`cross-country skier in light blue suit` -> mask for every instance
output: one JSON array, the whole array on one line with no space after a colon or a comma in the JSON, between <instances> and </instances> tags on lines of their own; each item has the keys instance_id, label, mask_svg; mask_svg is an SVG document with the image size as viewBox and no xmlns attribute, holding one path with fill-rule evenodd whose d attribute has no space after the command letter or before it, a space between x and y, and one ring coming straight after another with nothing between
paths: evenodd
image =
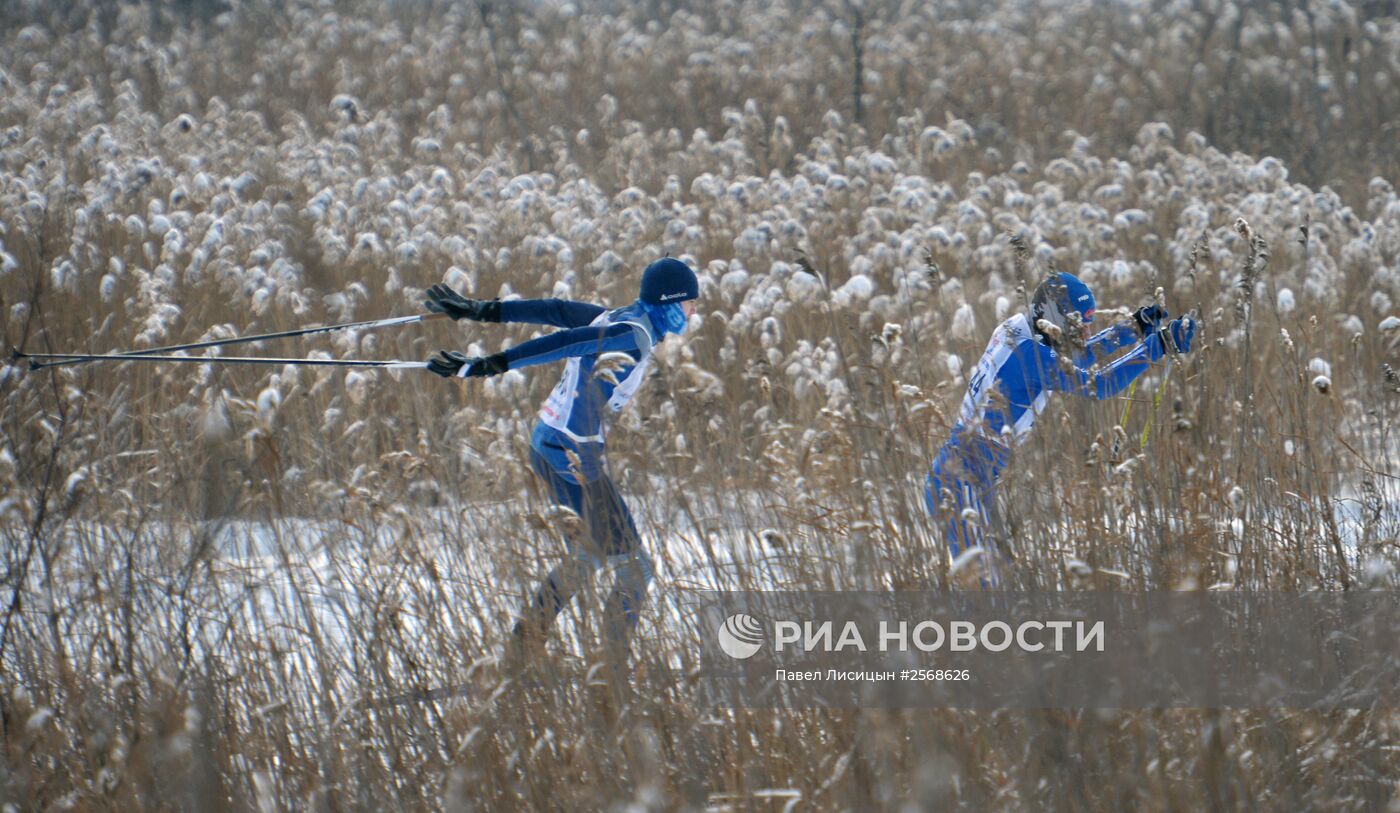
<instances>
[{"instance_id":1,"label":"cross-country skier in light blue suit","mask_svg":"<svg viewBox=\"0 0 1400 813\"><path fill-rule=\"evenodd\" d=\"M638 390L650 366L651 352L669 334L681 334L694 312L699 291L696 274L680 260L666 257L649 265L643 273L639 298L628 306L609 310L594 304L556 299L492 301L466 299L442 284L428 289L428 310L483 322L523 322L565 328L480 359L444 350L429 361L429 369L445 377L493 376L508 370L567 360L561 379L541 409L531 442L531 465L558 503L573 510L582 519L583 532L569 538L566 560L547 574L529 600L513 630L517 644L539 644L563 608L606 562L612 566L615 582L605 606L603 631L615 654L624 653L653 575L651 559L643 548L632 517L604 465L606 417L623 409ZM601 354L624 353L631 361L598 376L593 372Z\"/></svg>"},{"instance_id":2,"label":"cross-country skier in light blue suit","mask_svg":"<svg viewBox=\"0 0 1400 813\"><path fill-rule=\"evenodd\" d=\"M1011 448L1025 439L1052 392L1067 392L1103 401L1120 392L1168 352L1190 352L1195 325L1190 317L1165 323L1169 316L1161 306L1142 307L1134 313L1134 324L1117 324L1091 336L1089 332L1095 310L1095 300L1088 286L1072 274L1056 271L1036 288L1030 313L1013 315L999 326L973 372L950 438L942 447L928 476L925 495L928 509L938 519L954 558L975 546L982 546L997 478L1009 459ZM1136 347L1099 369L1089 368L1099 355L1107 356L1129 345ZM1079 354L1068 350L1077 336L1085 349Z\"/></svg>"}]
</instances>

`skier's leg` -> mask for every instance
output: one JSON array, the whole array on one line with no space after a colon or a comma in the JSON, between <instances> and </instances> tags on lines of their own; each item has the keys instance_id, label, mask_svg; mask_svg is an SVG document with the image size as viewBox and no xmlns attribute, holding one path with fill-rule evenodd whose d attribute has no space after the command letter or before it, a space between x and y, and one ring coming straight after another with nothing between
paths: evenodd
<instances>
[{"instance_id":1,"label":"skier's leg","mask_svg":"<svg viewBox=\"0 0 1400 813\"><path fill-rule=\"evenodd\" d=\"M1000 447L981 447L968 466L968 481L969 503L977 511L976 530L978 542L983 551L980 562L983 575L981 584L984 589L996 587L1001 583L1002 573L1009 561L1005 531L1005 524L998 510L996 489L999 475L1007 460L1007 451Z\"/></svg>"},{"instance_id":2,"label":"skier's leg","mask_svg":"<svg viewBox=\"0 0 1400 813\"><path fill-rule=\"evenodd\" d=\"M958 498L957 502L959 529L964 551L974 547L981 547L984 540L984 527L986 516L979 489L966 479L958 481Z\"/></svg>"},{"instance_id":3,"label":"skier's leg","mask_svg":"<svg viewBox=\"0 0 1400 813\"><path fill-rule=\"evenodd\" d=\"M957 445L950 440L941 450L926 478L926 501L929 512L941 526L952 556L955 559L969 548L979 544L980 538L975 524L968 521L963 510L970 508L980 511L980 503L975 500L976 490L970 489L964 460Z\"/></svg>"},{"instance_id":4,"label":"skier's leg","mask_svg":"<svg viewBox=\"0 0 1400 813\"><path fill-rule=\"evenodd\" d=\"M571 553L561 563L550 571L535 590L515 628L516 635L525 635L536 633L543 634L582 587L591 580L592 576L602 565L602 561L586 552Z\"/></svg>"},{"instance_id":5,"label":"skier's leg","mask_svg":"<svg viewBox=\"0 0 1400 813\"><path fill-rule=\"evenodd\" d=\"M951 481L944 472L935 469L926 476L926 507L943 537L954 558L962 551L958 530L958 522L955 517L957 511L955 493L956 489L948 486Z\"/></svg>"},{"instance_id":6,"label":"skier's leg","mask_svg":"<svg viewBox=\"0 0 1400 813\"><path fill-rule=\"evenodd\" d=\"M996 552L1003 559L1011 560L1011 531L1006 521L996 490L996 485L994 481L986 489L981 497L985 522L984 536L988 541L988 547Z\"/></svg>"},{"instance_id":7,"label":"skier's leg","mask_svg":"<svg viewBox=\"0 0 1400 813\"><path fill-rule=\"evenodd\" d=\"M588 540L580 540L570 537L567 541L568 553L563 561L549 572L532 594L513 630L517 636L542 636L553 623L557 616L602 565L603 561ZM545 483L559 505L569 508L586 520L587 511L582 487L565 470L561 472L554 464L537 450L532 449L531 456L532 467Z\"/></svg>"},{"instance_id":8,"label":"skier's leg","mask_svg":"<svg viewBox=\"0 0 1400 813\"><path fill-rule=\"evenodd\" d=\"M632 516L615 484L605 473L596 478L584 484L584 513L585 525L594 548L607 558L614 572L614 584L604 607L603 632L608 645L625 655L627 641L638 620L653 573L651 559L644 550Z\"/></svg>"},{"instance_id":9,"label":"skier's leg","mask_svg":"<svg viewBox=\"0 0 1400 813\"><path fill-rule=\"evenodd\" d=\"M974 575L982 589L989 589L997 584L995 553L990 544L989 517L985 502L992 497L982 488L983 484L966 481L961 484L962 502L963 507L961 518L967 544L965 550L966 560L954 565L959 581L966 586L971 586Z\"/></svg>"},{"instance_id":10,"label":"skier's leg","mask_svg":"<svg viewBox=\"0 0 1400 813\"><path fill-rule=\"evenodd\" d=\"M652 560L644 550L639 548L632 553L610 558L614 575L614 584L604 609L604 631L610 645L624 651L639 621L641 610L645 603L648 590L654 574Z\"/></svg>"}]
</instances>

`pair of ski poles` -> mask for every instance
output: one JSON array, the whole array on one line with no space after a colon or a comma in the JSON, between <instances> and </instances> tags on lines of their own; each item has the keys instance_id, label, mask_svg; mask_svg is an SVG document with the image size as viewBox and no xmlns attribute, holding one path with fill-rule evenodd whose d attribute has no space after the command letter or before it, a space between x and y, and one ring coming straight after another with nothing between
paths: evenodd
<instances>
[{"instance_id":1,"label":"pair of ski poles","mask_svg":"<svg viewBox=\"0 0 1400 813\"><path fill-rule=\"evenodd\" d=\"M101 354L79 353L25 353L16 348L11 349L11 360L28 360L30 371L97 361L138 361L180 363L260 364L399 369L427 368L427 362L422 361L201 356L179 356L172 353L356 329L371 329L403 325L448 317L440 312L320 326L256 335L165 346L141 350Z\"/></svg>"},{"instance_id":2,"label":"pair of ski poles","mask_svg":"<svg viewBox=\"0 0 1400 813\"><path fill-rule=\"evenodd\" d=\"M1149 434L1162 399L1162 395L1165 389L1171 373L1172 365L1168 364L1165 374L1154 395L1152 411L1144 427L1140 437L1140 448L1146 448ZM1181 352L1169 330L1165 328L1158 328L1158 334L1161 338L1166 352L1169 357L1177 356ZM1119 425L1126 426L1128 416L1133 402L1132 397L1141 378L1133 381L1128 390L1126 404ZM1186 318L1194 322L1199 322L1199 308L1194 308L1186 314Z\"/></svg>"}]
</instances>

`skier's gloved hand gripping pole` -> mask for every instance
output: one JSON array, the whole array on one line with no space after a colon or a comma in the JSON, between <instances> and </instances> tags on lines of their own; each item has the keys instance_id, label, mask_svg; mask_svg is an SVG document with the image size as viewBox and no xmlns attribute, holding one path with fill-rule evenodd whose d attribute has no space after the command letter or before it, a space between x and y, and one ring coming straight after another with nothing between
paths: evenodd
<instances>
[{"instance_id":1,"label":"skier's gloved hand gripping pole","mask_svg":"<svg viewBox=\"0 0 1400 813\"><path fill-rule=\"evenodd\" d=\"M428 299L424 303L425 308L433 314L449 317L455 321L465 318L473 321L494 322L501 322L501 302L493 300L487 301L470 299L462 296L445 284L435 284L427 290Z\"/></svg>"},{"instance_id":2,"label":"skier's gloved hand gripping pole","mask_svg":"<svg viewBox=\"0 0 1400 813\"><path fill-rule=\"evenodd\" d=\"M1198 313L1197 309L1191 309L1186 315L1158 328L1165 352L1170 355L1189 354L1198 319Z\"/></svg>"},{"instance_id":3,"label":"skier's gloved hand gripping pole","mask_svg":"<svg viewBox=\"0 0 1400 813\"><path fill-rule=\"evenodd\" d=\"M318 326L247 336L164 346L139 350L102 354L73 353L63 354L28 354L12 348L12 359L30 359L30 370L70 365L103 360L128 360L133 357L157 357L170 353L277 339L320 334L355 329L372 329L404 325L424 321L449 318L448 314L439 312L425 314ZM200 358L199 361L220 361L229 362L229 359ZM60 359L56 361L41 362L34 360L43 358ZM291 363L284 359L276 359L267 363ZM165 358L147 358L153 361L165 361ZM342 365L331 366L379 366L375 365ZM254 363L248 361L230 363Z\"/></svg>"},{"instance_id":4,"label":"skier's gloved hand gripping pole","mask_svg":"<svg viewBox=\"0 0 1400 813\"><path fill-rule=\"evenodd\" d=\"M485 357L469 357L457 351L440 350L438 355L431 358L426 364L428 370L443 377L485 377L505 372L510 368L501 354Z\"/></svg>"},{"instance_id":5,"label":"skier's gloved hand gripping pole","mask_svg":"<svg viewBox=\"0 0 1400 813\"><path fill-rule=\"evenodd\" d=\"M1142 307L1133 313L1133 319L1139 333L1144 338L1152 332L1159 329L1163 321L1169 319L1169 312L1163 307L1154 304L1149 306Z\"/></svg>"},{"instance_id":6,"label":"skier's gloved hand gripping pole","mask_svg":"<svg viewBox=\"0 0 1400 813\"><path fill-rule=\"evenodd\" d=\"M449 286L442 284L435 284L428 289L424 307L433 314L447 317L456 321L463 319L485 322L501 322L501 303L495 300L485 301L463 297ZM485 357L470 357L458 352L444 349L427 361L427 370L443 377L485 377L506 372L510 367L501 354Z\"/></svg>"}]
</instances>

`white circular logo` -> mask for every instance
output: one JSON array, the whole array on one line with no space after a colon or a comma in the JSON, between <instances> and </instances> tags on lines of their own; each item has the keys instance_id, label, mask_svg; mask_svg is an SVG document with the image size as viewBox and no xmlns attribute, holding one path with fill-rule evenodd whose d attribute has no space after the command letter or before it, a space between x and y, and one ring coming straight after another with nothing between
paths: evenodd
<instances>
[{"instance_id":1,"label":"white circular logo","mask_svg":"<svg viewBox=\"0 0 1400 813\"><path fill-rule=\"evenodd\" d=\"M737 613L728 617L718 632L719 645L724 653L735 659L746 659L754 655L762 648L764 637L762 625L758 620L746 614Z\"/></svg>"}]
</instances>

